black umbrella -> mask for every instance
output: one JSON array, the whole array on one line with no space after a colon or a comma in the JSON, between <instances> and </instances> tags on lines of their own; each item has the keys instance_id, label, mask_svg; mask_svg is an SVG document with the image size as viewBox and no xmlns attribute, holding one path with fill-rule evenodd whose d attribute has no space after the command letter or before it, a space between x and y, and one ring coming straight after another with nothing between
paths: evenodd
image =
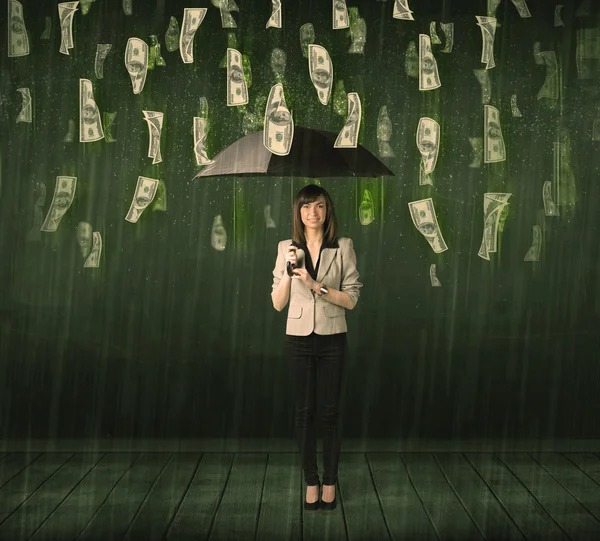
<instances>
[{"instance_id":1,"label":"black umbrella","mask_svg":"<svg viewBox=\"0 0 600 541\"><path fill-rule=\"evenodd\" d=\"M356 148L334 148L334 143L338 135L331 132L300 127L295 127L293 141L289 155L279 156L271 153L263 144L263 131L250 134L238 140L220 152L214 159L214 163L207 166L193 178L230 175L241 176L293 176L314 178L319 177L345 177L349 176L362 177L394 176L394 173L370 152L359 144Z\"/></svg>"}]
</instances>

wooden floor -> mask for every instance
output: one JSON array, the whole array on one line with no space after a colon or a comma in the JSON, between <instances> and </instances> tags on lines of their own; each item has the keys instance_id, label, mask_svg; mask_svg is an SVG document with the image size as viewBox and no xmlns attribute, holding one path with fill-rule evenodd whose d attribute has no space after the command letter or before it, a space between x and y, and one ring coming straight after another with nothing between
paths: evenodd
<instances>
[{"instance_id":1,"label":"wooden floor","mask_svg":"<svg viewBox=\"0 0 600 541\"><path fill-rule=\"evenodd\" d=\"M305 488L299 469L299 454L290 452L48 452L31 451L0 453L0 537L1 541L42 540L244 540L432 540L600 540L600 453L588 452L342 452L337 489L338 509L331 511L304 512L302 505ZM322 469L321 453L317 461Z\"/></svg>"}]
</instances>

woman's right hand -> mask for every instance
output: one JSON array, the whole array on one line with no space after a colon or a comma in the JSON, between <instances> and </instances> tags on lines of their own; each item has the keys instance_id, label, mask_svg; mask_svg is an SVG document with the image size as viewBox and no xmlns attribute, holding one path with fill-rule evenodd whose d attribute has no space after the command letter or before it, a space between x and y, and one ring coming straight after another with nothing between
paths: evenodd
<instances>
[{"instance_id":1,"label":"woman's right hand","mask_svg":"<svg viewBox=\"0 0 600 541\"><path fill-rule=\"evenodd\" d=\"M295 265L297 261L296 251L296 247L294 246L289 246L288 249L287 253L285 257L286 265L289 261L292 265Z\"/></svg>"}]
</instances>

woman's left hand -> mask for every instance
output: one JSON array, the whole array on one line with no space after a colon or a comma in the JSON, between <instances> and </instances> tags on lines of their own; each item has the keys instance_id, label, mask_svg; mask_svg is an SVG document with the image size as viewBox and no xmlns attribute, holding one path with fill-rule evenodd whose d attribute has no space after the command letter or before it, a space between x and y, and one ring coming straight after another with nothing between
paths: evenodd
<instances>
[{"instance_id":1,"label":"woman's left hand","mask_svg":"<svg viewBox=\"0 0 600 541\"><path fill-rule=\"evenodd\" d=\"M312 289L313 285L316 283L305 268L296 268L292 270L294 277L291 279L295 279L301 281L310 289Z\"/></svg>"}]
</instances>

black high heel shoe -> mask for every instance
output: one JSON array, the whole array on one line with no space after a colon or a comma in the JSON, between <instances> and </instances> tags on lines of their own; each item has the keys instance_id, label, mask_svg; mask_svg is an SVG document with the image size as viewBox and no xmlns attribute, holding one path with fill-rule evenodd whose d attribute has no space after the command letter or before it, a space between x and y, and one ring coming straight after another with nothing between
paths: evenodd
<instances>
[{"instance_id":1,"label":"black high heel shoe","mask_svg":"<svg viewBox=\"0 0 600 541\"><path fill-rule=\"evenodd\" d=\"M336 509L337 503L337 489L336 491L336 495L332 501L330 502L326 502L322 500L322 496L321 493L319 499L320 503L320 507L322 510L329 511Z\"/></svg>"},{"instance_id":2,"label":"black high heel shoe","mask_svg":"<svg viewBox=\"0 0 600 541\"><path fill-rule=\"evenodd\" d=\"M318 486L319 497L318 498L315 502L311 503L306 502L306 498L305 496L304 505L304 510L315 510L319 509L320 505L320 492L321 484L319 480L317 487Z\"/></svg>"}]
</instances>

